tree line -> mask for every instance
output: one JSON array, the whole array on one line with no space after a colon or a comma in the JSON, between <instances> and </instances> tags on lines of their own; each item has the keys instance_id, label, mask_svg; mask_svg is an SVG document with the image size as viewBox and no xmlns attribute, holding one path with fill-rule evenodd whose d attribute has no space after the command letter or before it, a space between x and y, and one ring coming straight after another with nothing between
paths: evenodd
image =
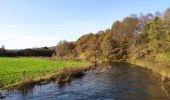
<instances>
[{"instance_id":1,"label":"tree line","mask_svg":"<svg viewBox=\"0 0 170 100\"><path fill-rule=\"evenodd\" d=\"M145 14L147 15L142 14L139 16L135 15L137 14L132 14L132 15L125 18L121 21L118 21L114 22L112 26L104 31L100 31L96 33L89 33L79 38L78 40L70 42L64 40L64 41L59 42L55 49L55 57L58 58L58 57L63 58L69 58L67 57L83 59L93 61L103 61L107 62L127 60L129 58L140 58L145 57L149 55L153 58L157 53L164 52L168 52L170 49L170 9L168 9L162 14L158 13L157 11L154 15L152 14Z\"/></svg>"},{"instance_id":2,"label":"tree line","mask_svg":"<svg viewBox=\"0 0 170 100\"><path fill-rule=\"evenodd\" d=\"M54 48L43 47L41 48L32 48L28 49L16 50L11 50L5 49L5 48L3 45L0 49L0 56L3 57L13 57L22 56L26 57L33 56L40 56L47 57L51 57L54 52L55 54L54 49Z\"/></svg>"}]
</instances>

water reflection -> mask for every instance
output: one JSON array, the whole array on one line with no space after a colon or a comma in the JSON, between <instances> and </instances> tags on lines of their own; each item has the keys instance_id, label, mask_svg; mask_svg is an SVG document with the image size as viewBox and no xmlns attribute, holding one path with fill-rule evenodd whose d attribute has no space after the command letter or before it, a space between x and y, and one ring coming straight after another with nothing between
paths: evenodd
<instances>
[{"instance_id":1,"label":"water reflection","mask_svg":"<svg viewBox=\"0 0 170 100\"><path fill-rule=\"evenodd\" d=\"M162 89L162 84L154 74L149 70L144 69L130 64L124 63L113 63L111 69L104 73L99 74L95 74L94 71L90 71L85 74L85 76L79 77L80 78L74 80L69 83L57 85L55 81L44 85L36 85L33 87L29 87L21 91L16 93L12 93L6 98L3 100L45 100L43 99L52 100L85 100L89 99L108 100L169 100L169 93Z\"/></svg>"}]
</instances>

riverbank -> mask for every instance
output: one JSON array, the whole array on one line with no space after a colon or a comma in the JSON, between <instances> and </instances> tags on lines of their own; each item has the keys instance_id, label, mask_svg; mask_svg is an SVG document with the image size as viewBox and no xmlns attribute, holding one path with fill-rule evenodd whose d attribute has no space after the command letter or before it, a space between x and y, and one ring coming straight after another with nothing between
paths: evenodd
<instances>
[{"instance_id":1,"label":"riverbank","mask_svg":"<svg viewBox=\"0 0 170 100\"><path fill-rule=\"evenodd\" d=\"M81 74L83 71L87 70L92 66L91 63L86 62L68 61L53 61L48 59L32 58L27 58L23 57L19 58L8 58L4 57L6 58L0 58L0 66L1 64L0 71L1 69L0 76L0 89L7 89L15 87L16 88L34 84L41 84L46 83L51 80L58 79L58 81L59 83L71 80L71 77L77 76Z\"/></svg>"},{"instance_id":2,"label":"riverbank","mask_svg":"<svg viewBox=\"0 0 170 100\"><path fill-rule=\"evenodd\" d=\"M2 88L3 89L13 89L11 88L23 89L23 88L31 86L32 85L39 84L41 84L39 85L48 83L53 80L54 80L59 84L65 83L71 81L73 78L82 76L84 74L83 72L88 70L93 67L92 66L91 64L90 64L86 64L88 65L77 66L73 67L72 65L72 67L66 66L60 69L47 74L48 75L46 75L42 77L36 77L32 79L28 79L26 78L22 80L21 81L6 87Z\"/></svg>"},{"instance_id":3,"label":"riverbank","mask_svg":"<svg viewBox=\"0 0 170 100\"><path fill-rule=\"evenodd\" d=\"M134 67L136 66L131 64L125 63L113 63L109 65L113 68L111 68L104 72L99 74L95 74L96 70L101 69L98 67L106 67L101 65L93 70L87 71L85 76L79 78L71 81L71 82L64 84L58 84L54 81L49 82L48 84L38 85L38 84L31 87L25 88L25 90L22 90L14 93L12 92L3 99L5 100L13 100L14 98L17 100L23 100L23 98L27 100L33 99L44 100L48 99L67 100L83 99L88 100L94 99L105 100L109 99L132 100L144 100L158 100L156 99L165 100L169 100L168 97L165 92L160 85L152 71L144 68L138 67ZM158 93L159 90L159 95Z\"/></svg>"},{"instance_id":4,"label":"riverbank","mask_svg":"<svg viewBox=\"0 0 170 100\"><path fill-rule=\"evenodd\" d=\"M170 54L168 53L159 53L161 54L157 54L157 56L153 59L155 60L151 59L153 60L147 58L139 59L128 59L128 62L134 64L138 65L142 67L144 67L150 69L155 72L161 75L163 83L164 82L170 81L170 62L169 64L170 60Z\"/></svg>"}]
</instances>

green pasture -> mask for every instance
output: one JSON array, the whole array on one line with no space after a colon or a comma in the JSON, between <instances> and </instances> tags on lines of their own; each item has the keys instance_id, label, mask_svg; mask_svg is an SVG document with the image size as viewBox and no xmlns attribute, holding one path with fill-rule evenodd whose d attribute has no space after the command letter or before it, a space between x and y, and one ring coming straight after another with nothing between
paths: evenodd
<instances>
[{"instance_id":1,"label":"green pasture","mask_svg":"<svg viewBox=\"0 0 170 100\"><path fill-rule=\"evenodd\" d=\"M0 88L5 86L10 85L19 81L23 78L23 73L25 73L25 76L28 78L33 78L45 75L46 74L52 72L61 68L65 66L71 67L72 66L79 66L83 65L84 62L65 61L55 61L43 58L28 58L24 57L18 58L13 58L3 57L1 58L0 59Z\"/></svg>"}]
</instances>

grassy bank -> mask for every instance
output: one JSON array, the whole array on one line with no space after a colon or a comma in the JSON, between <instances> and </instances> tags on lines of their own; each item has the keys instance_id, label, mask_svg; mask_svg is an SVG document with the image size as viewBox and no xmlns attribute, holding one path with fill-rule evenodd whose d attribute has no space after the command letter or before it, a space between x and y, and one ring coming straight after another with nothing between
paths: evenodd
<instances>
[{"instance_id":1,"label":"grassy bank","mask_svg":"<svg viewBox=\"0 0 170 100\"><path fill-rule=\"evenodd\" d=\"M146 68L151 69L155 72L161 75L162 77L162 81L170 81L170 53L159 53L159 55L158 53L154 59L144 58L146 59L142 58L144 59L131 59L127 62L133 63L131 64L136 64Z\"/></svg>"},{"instance_id":2,"label":"grassy bank","mask_svg":"<svg viewBox=\"0 0 170 100\"><path fill-rule=\"evenodd\" d=\"M0 58L0 89L5 88L13 86L24 83L34 83L39 81L48 80L48 79L53 77L62 73L63 68L67 66L67 69L71 70L71 71L79 69L80 70L86 69L89 65L89 63L82 62L66 61L54 61L46 59L40 58Z\"/></svg>"}]
</instances>

